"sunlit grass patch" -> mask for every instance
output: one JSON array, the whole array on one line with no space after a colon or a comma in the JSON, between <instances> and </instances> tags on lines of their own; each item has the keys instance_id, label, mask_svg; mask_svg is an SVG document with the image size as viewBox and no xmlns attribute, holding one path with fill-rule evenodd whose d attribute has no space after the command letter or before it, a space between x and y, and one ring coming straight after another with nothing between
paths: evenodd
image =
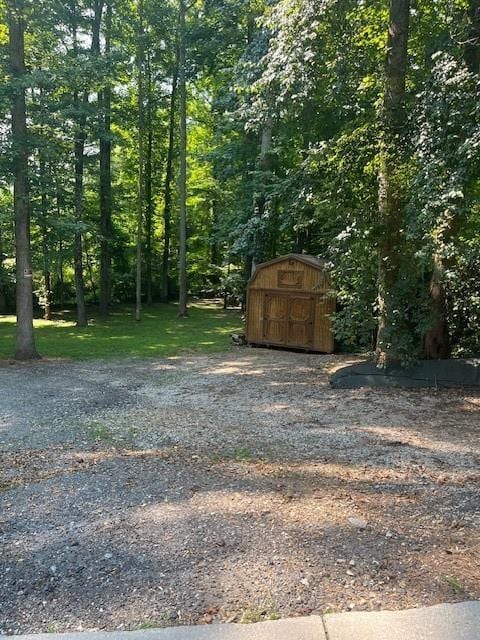
<instances>
[{"instance_id":1,"label":"sunlit grass patch","mask_svg":"<svg viewBox=\"0 0 480 640\"><path fill-rule=\"evenodd\" d=\"M199 302L190 306L188 319L177 319L177 305L169 304L156 304L145 308L141 322L134 321L134 308L125 306L114 308L108 318L102 319L94 312L90 314L89 327L80 329L75 327L75 319L70 311L57 312L52 322L36 318L35 323L37 348L44 357L80 359L155 356L166 357L189 351L212 352L230 349L230 333L240 330L242 323L240 315L237 311L224 311L214 304ZM15 332L15 316L0 316L0 359L12 357L14 352Z\"/></svg>"}]
</instances>

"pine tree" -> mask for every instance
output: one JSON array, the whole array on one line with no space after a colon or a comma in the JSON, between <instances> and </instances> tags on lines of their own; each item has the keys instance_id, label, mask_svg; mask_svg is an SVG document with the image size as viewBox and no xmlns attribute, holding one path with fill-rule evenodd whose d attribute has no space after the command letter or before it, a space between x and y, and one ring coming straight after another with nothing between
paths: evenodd
<instances>
[{"instance_id":1,"label":"pine tree","mask_svg":"<svg viewBox=\"0 0 480 640\"><path fill-rule=\"evenodd\" d=\"M180 122L179 137L179 251L179 318L188 316L187 303L187 212L186 208L187 168L187 160L186 155L187 151L186 108L186 53L185 0L179 0L179 118Z\"/></svg>"},{"instance_id":2,"label":"pine tree","mask_svg":"<svg viewBox=\"0 0 480 640\"><path fill-rule=\"evenodd\" d=\"M15 358L23 360L39 358L35 343L33 324L33 282L30 240L30 227L28 177L28 140L24 78L26 74L25 61L25 9L23 0L9 0L7 8L8 12L9 42L9 57L13 86L13 94L11 116L13 157L16 267L16 303L17 321Z\"/></svg>"}]
</instances>

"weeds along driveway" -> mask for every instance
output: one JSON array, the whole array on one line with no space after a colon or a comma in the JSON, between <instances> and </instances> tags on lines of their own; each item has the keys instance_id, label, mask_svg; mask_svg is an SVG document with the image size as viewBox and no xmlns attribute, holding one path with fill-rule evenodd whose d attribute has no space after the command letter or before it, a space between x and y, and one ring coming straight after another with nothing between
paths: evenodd
<instances>
[{"instance_id":1,"label":"weeds along driveway","mask_svg":"<svg viewBox=\"0 0 480 640\"><path fill-rule=\"evenodd\" d=\"M393 609L480 597L480 397L471 391L333 390L328 386L327 371L347 361L347 357L306 355L276 351L241 349L228 354L152 360L49 362L0 366L0 446L2 450L0 489L0 628L3 633L105 628L112 629L231 620L242 621L329 611Z\"/></svg>"}]
</instances>

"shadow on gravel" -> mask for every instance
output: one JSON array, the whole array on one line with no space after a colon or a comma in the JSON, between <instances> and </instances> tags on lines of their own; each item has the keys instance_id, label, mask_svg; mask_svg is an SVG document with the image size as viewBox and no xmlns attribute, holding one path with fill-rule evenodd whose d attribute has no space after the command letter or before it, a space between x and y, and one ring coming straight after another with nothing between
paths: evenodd
<instances>
[{"instance_id":1,"label":"shadow on gravel","mask_svg":"<svg viewBox=\"0 0 480 640\"><path fill-rule=\"evenodd\" d=\"M151 620L182 624L201 621L203 616L240 619L244 610L255 609L260 617L270 614L295 615L347 607L354 600L358 609L397 608L442 600L466 599L480 596L472 562L474 526L478 511L478 485L450 482L440 485L434 480L412 474L408 481L380 480L367 470L325 465L283 465L179 459L136 454L99 459L93 467L14 489L2 495L2 557L0 618L5 631L34 631L83 627L132 628ZM365 525L352 524L352 520L364 519Z\"/></svg>"},{"instance_id":2,"label":"shadow on gravel","mask_svg":"<svg viewBox=\"0 0 480 640\"><path fill-rule=\"evenodd\" d=\"M478 528L480 521L478 396L455 391L331 390L326 374L341 358L243 351L235 355L114 363L87 363L33 368L29 374L14 366L1 416L0 439L5 443L1 461L0 506L0 630L8 633L96 628L134 628L140 626L249 619L354 609L400 608L480 597L478 574Z\"/></svg>"}]
</instances>

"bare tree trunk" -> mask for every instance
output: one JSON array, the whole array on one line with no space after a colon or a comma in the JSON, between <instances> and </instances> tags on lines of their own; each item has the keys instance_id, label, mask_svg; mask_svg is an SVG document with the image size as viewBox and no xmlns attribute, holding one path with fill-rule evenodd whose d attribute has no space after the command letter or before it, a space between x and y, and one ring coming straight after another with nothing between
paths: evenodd
<instances>
[{"instance_id":1,"label":"bare tree trunk","mask_svg":"<svg viewBox=\"0 0 480 640\"><path fill-rule=\"evenodd\" d=\"M81 227L83 223L83 197L84 149L86 137L85 127L86 123L86 109L88 105L88 93L86 90L81 104L78 92L73 94L73 103L77 121L76 126L74 144L74 172L75 176L74 187L74 209L76 226L74 237L74 276L77 312L76 327L86 327L88 324L86 312L83 261L83 250L82 231ZM77 12L76 0L72 0L72 6L73 22L72 27L73 47L75 58L78 54L77 35Z\"/></svg>"},{"instance_id":2,"label":"bare tree trunk","mask_svg":"<svg viewBox=\"0 0 480 640\"><path fill-rule=\"evenodd\" d=\"M137 206L137 225L136 248L136 302L135 317L137 321L141 321L142 305L142 243L143 211L145 198L144 175L144 131L145 127L144 122L144 82L143 78L144 56L144 27L143 0L138 0L138 14L139 26L137 55L138 109L138 183Z\"/></svg>"},{"instance_id":3,"label":"bare tree trunk","mask_svg":"<svg viewBox=\"0 0 480 640\"><path fill-rule=\"evenodd\" d=\"M88 248L87 237L85 237L84 245L85 253L85 260L89 276L93 297L94 304L98 303L97 302L97 289L95 283L95 278L94 280L92 265Z\"/></svg>"},{"instance_id":4,"label":"bare tree trunk","mask_svg":"<svg viewBox=\"0 0 480 640\"><path fill-rule=\"evenodd\" d=\"M84 164L84 149L86 136L85 129L85 116L80 113L77 128L74 145L74 161L75 173L74 196L74 204L76 228L74 238L74 275L76 296L77 316L76 327L86 327L88 324L86 312L83 260L83 245L82 232L84 200L84 188L83 184ZM74 101L75 111L79 114L80 106L80 102L77 92L74 96ZM85 109L88 102L88 93L83 101L83 108Z\"/></svg>"},{"instance_id":5,"label":"bare tree trunk","mask_svg":"<svg viewBox=\"0 0 480 640\"><path fill-rule=\"evenodd\" d=\"M153 133L150 128L147 135L147 148L145 170L145 198L146 202L145 229L146 236L145 249L146 256L145 263L146 299L147 303L151 304L153 300L153 293L152 295L153 283L152 265L153 259L153 205L152 182L152 163L153 141Z\"/></svg>"},{"instance_id":6,"label":"bare tree trunk","mask_svg":"<svg viewBox=\"0 0 480 640\"><path fill-rule=\"evenodd\" d=\"M0 316L7 312L7 298L5 292L5 286L6 282L5 273L3 266L3 262L5 259L5 255L3 252L3 247L2 228L0 225Z\"/></svg>"},{"instance_id":7,"label":"bare tree trunk","mask_svg":"<svg viewBox=\"0 0 480 640\"><path fill-rule=\"evenodd\" d=\"M254 274L256 267L253 263L252 255L249 252L244 258L243 271L243 275L244 285L242 294L241 305L241 310L243 314L246 310L247 306L247 300L248 284L250 279Z\"/></svg>"},{"instance_id":8,"label":"bare tree trunk","mask_svg":"<svg viewBox=\"0 0 480 640\"><path fill-rule=\"evenodd\" d=\"M229 297L228 299L229 293L228 286L224 286L223 297L223 309L226 310L228 309L228 303ZM229 275L230 277L230 270L231 272L230 265L230 256L228 256L227 259L227 279Z\"/></svg>"},{"instance_id":9,"label":"bare tree trunk","mask_svg":"<svg viewBox=\"0 0 480 640\"><path fill-rule=\"evenodd\" d=\"M296 236L293 245L294 251L301 254L308 251L308 244L310 227L310 223L305 227L305 220L313 220L315 216L315 209L314 205L306 203L304 206L302 226L297 225ZM303 121L302 142L302 159L304 163L308 162L309 155L312 138L312 131L309 124L315 116L314 103L310 100L304 105L302 117Z\"/></svg>"},{"instance_id":10,"label":"bare tree trunk","mask_svg":"<svg viewBox=\"0 0 480 640\"><path fill-rule=\"evenodd\" d=\"M266 198L264 176L271 171L272 166L271 159L271 154L273 135L273 119L268 115L262 129L260 151L257 162L257 169L263 174L260 188L254 197L253 210L253 216L259 220L265 215ZM257 265L263 258L263 248L260 248L261 240L257 235L253 240L253 244L251 262L251 275L253 275Z\"/></svg>"},{"instance_id":11,"label":"bare tree trunk","mask_svg":"<svg viewBox=\"0 0 480 640\"><path fill-rule=\"evenodd\" d=\"M164 240L162 260L162 270L161 299L166 302L169 298L169 276L170 254L171 219L172 199L171 186L172 182L175 136L175 121L176 99L178 76L178 46L172 81L172 86L170 100L169 127L169 141L167 154L165 180L164 195L164 210L163 214L164 226Z\"/></svg>"},{"instance_id":12,"label":"bare tree trunk","mask_svg":"<svg viewBox=\"0 0 480 640\"><path fill-rule=\"evenodd\" d=\"M215 233L218 223L219 215L217 198L213 196L210 207L210 233L211 237L210 246L210 261L213 266L220 267L222 264L222 257L221 248L219 245L218 239ZM220 280L220 276L215 274L214 281L217 285Z\"/></svg>"},{"instance_id":13,"label":"bare tree trunk","mask_svg":"<svg viewBox=\"0 0 480 640\"><path fill-rule=\"evenodd\" d=\"M7 306L5 293L4 286L2 281L0 281L0 315L3 315L7 313Z\"/></svg>"},{"instance_id":14,"label":"bare tree trunk","mask_svg":"<svg viewBox=\"0 0 480 640\"><path fill-rule=\"evenodd\" d=\"M152 303L152 272L153 219L153 213L154 209L153 202L152 174L153 166L153 148L152 95L152 87L150 57L148 51L146 63L147 67L147 142L145 168L145 201L146 205L145 226L145 233L146 237L145 246L145 277L146 299L148 305Z\"/></svg>"},{"instance_id":15,"label":"bare tree trunk","mask_svg":"<svg viewBox=\"0 0 480 640\"><path fill-rule=\"evenodd\" d=\"M89 96L88 89L85 89L81 104L78 93L74 93L74 105L77 115L77 128L74 145L75 182L74 193L74 203L76 228L74 240L74 264L77 310L77 327L88 327L85 300L84 270L83 263L83 247L82 230L84 207L84 154L86 138L86 131L87 111L89 103ZM92 28L92 38L91 51L92 55L97 55L100 50L100 28L103 3L96 0ZM74 43L74 52L77 56L77 32L76 13L74 13L73 37ZM76 12L75 0L74 7Z\"/></svg>"},{"instance_id":16,"label":"bare tree trunk","mask_svg":"<svg viewBox=\"0 0 480 640\"><path fill-rule=\"evenodd\" d=\"M0 226L0 315L6 314L7 310L7 303L5 289L6 282L4 269L3 264L5 257L3 251L2 230Z\"/></svg>"},{"instance_id":17,"label":"bare tree trunk","mask_svg":"<svg viewBox=\"0 0 480 640\"><path fill-rule=\"evenodd\" d=\"M52 320L51 299L51 274L49 270L45 270L44 275L45 296L44 309L44 320Z\"/></svg>"},{"instance_id":18,"label":"bare tree trunk","mask_svg":"<svg viewBox=\"0 0 480 640\"><path fill-rule=\"evenodd\" d=\"M12 141L13 151L15 236L16 244L16 303L17 321L15 358L23 360L38 358L35 342L33 324L33 282L31 256L28 181L28 147L25 90L22 84L25 73L24 44L25 25L23 0L9 0L8 5L9 51L9 59L11 75L16 84L12 104Z\"/></svg>"},{"instance_id":19,"label":"bare tree trunk","mask_svg":"<svg viewBox=\"0 0 480 640\"><path fill-rule=\"evenodd\" d=\"M50 261L50 256L47 225L48 215L47 184L46 165L41 152L40 153L39 169L41 189L41 221L40 225L42 241L43 275L44 283L44 320L52 320L51 307L51 284Z\"/></svg>"},{"instance_id":20,"label":"bare tree trunk","mask_svg":"<svg viewBox=\"0 0 480 640\"><path fill-rule=\"evenodd\" d=\"M179 114L180 118L179 137L179 158L180 162L179 171L179 304L178 317L188 317L187 302L187 222L186 199L187 159L186 161L187 143L186 118L186 88L185 65L186 48L185 37L185 0L179 0Z\"/></svg>"},{"instance_id":21,"label":"bare tree trunk","mask_svg":"<svg viewBox=\"0 0 480 640\"><path fill-rule=\"evenodd\" d=\"M63 308L65 294L64 271L63 246L63 242L60 236L58 243L59 264L58 265L59 269L58 274L57 285L59 289L59 303ZM56 209L57 219L60 220L61 216L62 209L60 189L57 178L56 183Z\"/></svg>"},{"instance_id":22,"label":"bare tree trunk","mask_svg":"<svg viewBox=\"0 0 480 640\"><path fill-rule=\"evenodd\" d=\"M390 9L385 76L379 182L379 218L382 229L379 247L378 290L379 323L377 338L377 351L379 364L388 364L391 359L392 344L389 340L389 334L394 321L394 306L392 298L394 290L398 281L402 251L402 235L401 231L403 219L404 197L401 184L402 142L406 120L404 107L407 64L407 51L409 31L410 0L390 0Z\"/></svg>"},{"instance_id":23,"label":"bare tree trunk","mask_svg":"<svg viewBox=\"0 0 480 640\"><path fill-rule=\"evenodd\" d=\"M100 279L99 310L101 316L108 316L111 299L111 253L112 231L112 206L111 161L112 148L111 137L111 88L108 82L98 96L101 122L100 133L100 146L99 150L100 158L100 231L101 235L100 246ZM112 12L111 3L108 3L106 11L105 34L105 55L110 54L110 39Z\"/></svg>"}]
</instances>

